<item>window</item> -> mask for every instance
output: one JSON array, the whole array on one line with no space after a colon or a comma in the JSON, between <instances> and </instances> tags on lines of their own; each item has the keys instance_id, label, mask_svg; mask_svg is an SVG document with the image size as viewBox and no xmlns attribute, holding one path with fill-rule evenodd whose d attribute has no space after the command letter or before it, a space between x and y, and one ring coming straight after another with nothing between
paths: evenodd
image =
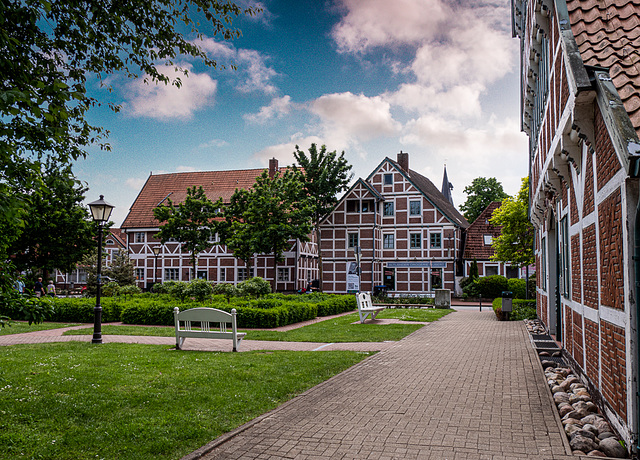
<instances>
[{"instance_id":1,"label":"window","mask_svg":"<svg viewBox=\"0 0 640 460\"><path fill-rule=\"evenodd\" d=\"M219 282L226 282L226 269L224 268L220 268L219 271Z\"/></svg>"},{"instance_id":2,"label":"window","mask_svg":"<svg viewBox=\"0 0 640 460\"><path fill-rule=\"evenodd\" d=\"M484 244L487 245L492 245L493 240L493 236L491 235L484 235Z\"/></svg>"},{"instance_id":3,"label":"window","mask_svg":"<svg viewBox=\"0 0 640 460\"><path fill-rule=\"evenodd\" d=\"M394 249L394 234L386 234L384 235L383 236L383 249Z\"/></svg>"},{"instance_id":4,"label":"window","mask_svg":"<svg viewBox=\"0 0 640 460\"><path fill-rule=\"evenodd\" d=\"M414 233L410 234L410 249L419 249L421 248L421 244L422 236L420 233Z\"/></svg>"},{"instance_id":5,"label":"window","mask_svg":"<svg viewBox=\"0 0 640 460\"><path fill-rule=\"evenodd\" d=\"M179 269L177 268L165 268L165 280L168 281L175 281L179 280Z\"/></svg>"},{"instance_id":6,"label":"window","mask_svg":"<svg viewBox=\"0 0 640 460\"><path fill-rule=\"evenodd\" d=\"M430 273L431 277L431 288L432 290L437 289L441 289L442 287L442 269L440 268L432 268Z\"/></svg>"},{"instance_id":7,"label":"window","mask_svg":"<svg viewBox=\"0 0 640 460\"><path fill-rule=\"evenodd\" d=\"M387 173L389 174L384 174L384 185L392 185L393 183L393 174L391 173Z\"/></svg>"},{"instance_id":8,"label":"window","mask_svg":"<svg viewBox=\"0 0 640 460\"><path fill-rule=\"evenodd\" d=\"M421 215L421 205L420 201L410 201L409 206L410 204L410 215L413 216L417 216Z\"/></svg>"},{"instance_id":9,"label":"window","mask_svg":"<svg viewBox=\"0 0 640 460\"><path fill-rule=\"evenodd\" d=\"M136 268L135 270L135 274L136 280L138 280L142 281L145 279L144 276L144 268Z\"/></svg>"},{"instance_id":10,"label":"window","mask_svg":"<svg viewBox=\"0 0 640 460\"><path fill-rule=\"evenodd\" d=\"M348 236L348 248L354 248L358 246L359 244L359 240L358 233L349 233Z\"/></svg>"},{"instance_id":11,"label":"window","mask_svg":"<svg viewBox=\"0 0 640 460\"><path fill-rule=\"evenodd\" d=\"M136 243L144 243L145 241L145 233L143 232L135 232L134 237L135 244Z\"/></svg>"},{"instance_id":12,"label":"window","mask_svg":"<svg viewBox=\"0 0 640 460\"><path fill-rule=\"evenodd\" d=\"M168 238L167 242L174 243L178 242L178 241L175 237L171 237L169 238Z\"/></svg>"},{"instance_id":13,"label":"window","mask_svg":"<svg viewBox=\"0 0 640 460\"><path fill-rule=\"evenodd\" d=\"M374 201L372 200L362 200L362 212L365 213L374 212Z\"/></svg>"},{"instance_id":14,"label":"window","mask_svg":"<svg viewBox=\"0 0 640 460\"><path fill-rule=\"evenodd\" d=\"M560 243L561 245L561 285L562 293L565 298L569 298L570 287L569 254L568 220L566 216L561 219L560 225L561 237Z\"/></svg>"},{"instance_id":15,"label":"window","mask_svg":"<svg viewBox=\"0 0 640 460\"><path fill-rule=\"evenodd\" d=\"M360 201L358 200L347 200L346 204L346 208L348 213L359 213L360 211Z\"/></svg>"},{"instance_id":16,"label":"window","mask_svg":"<svg viewBox=\"0 0 640 460\"><path fill-rule=\"evenodd\" d=\"M519 276L519 269L516 267L508 266L510 267L506 267L506 277L509 279L518 278Z\"/></svg>"},{"instance_id":17,"label":"window","mask_svg":"<svg viewBox=\"0 0 640 460\"><path fill-rule=\"evenodd\" d=\"M441 240L441 233L431 233L430 236L430 248L434 249L438 249L442 247Z\"/></svg>"},{"instance_id":18,"label":"window","mask_svg":"<svg viewBox=\"0 0 640 460\"><path fill-rule=\"evenodd\" d=\"M394 214L394 202L386 202L384 203L383 214L385 216L393 216Z\"/></svg>"},{"instance_id":19,"label":"window","mask_svg":"<svg viewBox=\"0 0 640 460\"><path fill-rule=\"evenodd\" d=\"M77 282L80 283L86 283L87 281L88 274L88 270L84 268L79 268L77 274Z\"/></svg>"},{"instance_id":20,"label":"window","mask_svg":"<svg viewBox=\"0 0 640 460\"><path fill-rule=\"evenodd\" d=\"M493 276L498 275L498 267L496 266L486 266L485 269L485 276Z\"/></svg>"},{"instance_id":21,"label":"window","mask_svg":"<svg viewBox=\"0 0 640 460\"><path fill-rule=\"evenodd\" d=\"M247 269L245 268L238 268L238 281L245 281L249 279L249 274Z\"/></svg>"},{"instance_id":22,"label":"window","mask_svg":"<svg viewBox=\"0 0 640 460\"><path fill-rule=\"evenodd\" d=\"M114 243L115 242L111 239L107 239L106 241L106 245L113 245Z\"/></svg>"},{"instance_id":23,"label":"window","mask_svg":"<svg viewBox=\"0 0 640 460\"><path fill-rule=\"evenodd\" d=\"M278 267L277 275L277 279L278 281L287 282L289 281L289 272L290 272L289 268L284 268Z\"/></svg>"}]
</instances>

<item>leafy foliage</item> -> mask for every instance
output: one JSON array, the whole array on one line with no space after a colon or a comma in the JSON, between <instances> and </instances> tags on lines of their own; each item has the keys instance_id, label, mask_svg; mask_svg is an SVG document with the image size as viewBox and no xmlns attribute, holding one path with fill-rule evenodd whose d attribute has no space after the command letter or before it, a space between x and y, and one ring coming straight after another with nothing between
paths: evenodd
<instances>
[{"instance_id":1,"label":"leafy foliage","mask_svg":"<svg viewBox=\"0 0 640 460\"><path fill-rule=\"evenodd\" d=\"M189 282L185 290L186 297L193 297L197 301L202 302L210 298L213 292L213 288L211 284L207 280L201 279L196 279Z\"/></svg>"},{"instance_id":2,"label":"leafy foliage","mask_svg":"<svg viewBox=\"0 0 640 460\"><path fill-rule=\"evenodd\" d=\"M217 295L222 295L226 298L228 303L230 303L232 297L238 295L237 288L233 284L227 283L219 283L214 288L213 293Z\"/></svg>"},{"instance_id":3,"label":"leafy foliage","mask_svg":"<svg viewBox=\"0 0 640 460\"><path fill-rule=\"evenodd\" d=\"M293 166L293 170L302 172L304 193L306 193L312 220L316 235L318 247L321 247L320 221L332 211L338 201L338 195L348 189L348 185L353 176L350 172L352 167L346 160L344 151L338 156L337 151L327 152L327 146L322 145L319 151L313 142L308 150L309 156L296 145L294 156L298 164ZM322 284L322 251L318 253L319 278Z\"/></svg>"},{"instance_id":4,"label":"leafy foliage","mask_svg":"<svg viewBox=\"0 0 640 460\"><path fill-rule=\"evenodd\" d=\"M183 251L191 254L191 263L194 270L196 266L198 253L212 246L212 237L215 233L217 222L213 220L222 204L221 199L217 204L208 199L203 188L195 186L187 189L186 199L183 203L175 204L168 197L166 205L160 205L153 210L154 217L161 223L160 230L156 235L164 245L169 239L174 238L182 243L181 247Z\"/></svg>"},{"instance_id":5,"label":"leafy foliage","mask_svg":"<svg viewBox=\"0 0 640 460\"><path fill-rule=\"evenodd\" d=\"M473 223L480 214L494 201L501 201L509 196L504 192L502 184L495 178L486 178L480 177L473 180L471 185L465 187L464 192L467 196L466 202L459 206L468 222Z\"/></svg>"},{"instance_id":6,"label":"leafy foliage","mask_svg":"<svg viewBox=\"0 0 640 460\"><path fill-rule=\"evenodd\" d=\"M506 198L498 209L494 212L490 222L494 225L502 226L501 235L493 240L494 255L491 259L510 263L515 266L520 267L526 266L535 262L533 249L534 237L534 228L528 217L528 204L529 192L528 177L524 177L522 181L521 189L515 197Z\"/></svg>"},{"instance_id":7,"label":"leafy foliage","mask_svg":"<svg viewBox=\"0 0 640 460\"><path fill-rule=\"evenodd\" d=\"M134 263L126 252L121 251L118 255L114 256L109 267L105 270L105 274L111 278L121 287L135 285L136 281L134 270Z\"/></svg>"},{"instance_id":8,"label":"leafy foliage","mask_svg":"<svg viewBox=\"0 0 640 460\"><path fill-rule=\"evenodd\" d=\"M257 299L271 293L271 287L269 282L260 277L254 277L238 284L237 289L240 295L245 296L253 297Z\"/></svg>"},{"instance_id":9,"label":"leafy foliage","mask_svg":"<svg viewBox=\"0 0 640 460\"><path fill-rule=\"evenodd\" d=\"M288 170L281 174L277 174L271 178L265 170L250 190L236 189L225 211L227 226L223 240L236 257L241 258L249 265L253 254L271 254L274 258L274 274L277 264L283 259L283 253L291 248L291 239L308 241L311 230L310 211L302 184L300 172Z\"/></svg>"}]
</instances>

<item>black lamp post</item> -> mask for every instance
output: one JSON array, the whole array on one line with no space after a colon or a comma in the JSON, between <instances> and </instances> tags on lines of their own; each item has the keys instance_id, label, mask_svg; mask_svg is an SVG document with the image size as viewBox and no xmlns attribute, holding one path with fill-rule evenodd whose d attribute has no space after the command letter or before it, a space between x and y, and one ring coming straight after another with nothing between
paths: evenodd
<instances>
[{"instance_id":1,"label":"black lamp post","mask_svg":"<svg viewBox=\"0 0 640 460\"><path fill-rule=\"evenodd\" d=\"M153 253L155 257L154 272L154 284L158 283L157 282L157 260L162 248L161 246L154 246L152 249Z\"/></svg>"},{"instance_id":2,"label":"black lamp post","mask_svg":"<svg viewBox=\"0 0 640 460\"><path fill-rule=\"evenodd\" d=\"M114 206L105 201L102 194L98 200L88 204L92 214L93 219L98 225L98 249L97 272L97 282L96 305L94 308L94 331L92 343L102 343L101 325L102 309L100 302L101 294L101 275L102 253L102 241L104 224L108 221Z\"/></svg>"}]
</instances>

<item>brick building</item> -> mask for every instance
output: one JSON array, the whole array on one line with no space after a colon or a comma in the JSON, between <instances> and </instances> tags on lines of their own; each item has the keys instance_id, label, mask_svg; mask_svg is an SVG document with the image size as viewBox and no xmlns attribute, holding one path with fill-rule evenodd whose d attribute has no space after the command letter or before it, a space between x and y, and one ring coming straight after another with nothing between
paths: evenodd
<instances>
[{"instance_id":1,"label":"brick building","mask_svg":"<svg viewBox=\"0 0 640 460\"><path fill-rule=\"evenodd\" d=\"M360 290L373 292L375 286L386 285L390 293L425 293L437 288L445 288L454 291L456 287L456 278L462 276L462 254L463 234L469 223L465 219L429 179L409 169L409 157L407 153L399 152L396 162L386 157L366 179L359 178L321 224L321 247L323 263L323 291L328 292L345 292L357 289L357 275L354 270L356 261L356 249L360 247Z\"/></svg>"},{"instance_id":2,"label":"brick building","mask_svg":"<svg viewBox=\"0 0 640 460\"><path fill-rule=\"evenodd\" d=\"M264 169L192 172L150 175L131 208L122 225L130 257L135 263L135 269L139 287L144 288L154 283L172 280L188 281L196 277L212 281L236 284L253 276L259 276L270 281L276 277L278 291L291 291L300 289L318 277L316 244L313 240L307 243L291 240L291 249L284 253L284 261L278 265L276 274L273 270L273 257L255 254L251 273L243 261L234 257L225 247L212 241L211 247L198 255L197 267L194 274L190 260L190 254L182 251L180 241L170 241L163 245L155 235L159 230L159 222L153 217L153 209L170 198L175 204L185 200L187 188L202 185L207 197L214 202L221 197L226 203L238 188L249 189ZM279 171L277 159L271 159L268 172L272 175ZM154 256L153 247L160 248L159 254Z\"/></svg>"},{"instance_id":3,"label":"brick building","mask_svg":"<svg viewBox=\"0 0 640 460\"><path fill-rule=\"evenodd\" d=\"M463 256L464 262L464 277L469 276L472 263L476 260L478 267L478 275L481 277L485 276L500 275L510 278L520 278L519 268L497 261L490 259L494 255L493 240L501 235L501 228L490 223L491 217L494 211L500 207L501 202L492 202L476 219L467 229L466 234Z\"/></svg>"},{"instance_id":4,"label":"brick building","mask_svg":"<svg viewBox=\"0 0 640 460\"><path fill-rule=\"evenodd\" d=\"M537 302L539 316L564 349L564 354L600 401L611 423L630 447L637 445L639 428L638 397L638 314L636 306L638 269L634 264L635 241L640 233L638 206L638 193L640 110L640 26L639 5L633 1L617 0L604 2L593 0L512 0L513 30L521 44L521 101L522 127L530 139L530 215L536 229Z\"/></svg>"}]
</instances>

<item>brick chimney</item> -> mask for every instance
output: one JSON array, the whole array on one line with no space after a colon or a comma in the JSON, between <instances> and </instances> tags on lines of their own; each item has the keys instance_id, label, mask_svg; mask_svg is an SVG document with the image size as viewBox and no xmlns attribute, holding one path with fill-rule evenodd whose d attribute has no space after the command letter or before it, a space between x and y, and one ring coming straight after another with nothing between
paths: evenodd
<instances>
[{"instance_id":1,"label":"brick chimney","mask_svg":"<svg viewBox=\"0 0 640 460\"><path fill-rule=\"evenodd\" d=\"M278 171L278 160L275 158L273 158L269 160L269 176L272 180Z\"/></svg>"},{"instance_id":2,"label":"brick chimney","mask_svg":"<svg viewBox=\"0 0 640 460\"><path fill-rule=\"evenodd\" d=\"M405 152L399 151L401 152L397 154L397 162L402 169L406 172L410 171L409 170L409 154Z\"/></svg>"}]
</instances>

